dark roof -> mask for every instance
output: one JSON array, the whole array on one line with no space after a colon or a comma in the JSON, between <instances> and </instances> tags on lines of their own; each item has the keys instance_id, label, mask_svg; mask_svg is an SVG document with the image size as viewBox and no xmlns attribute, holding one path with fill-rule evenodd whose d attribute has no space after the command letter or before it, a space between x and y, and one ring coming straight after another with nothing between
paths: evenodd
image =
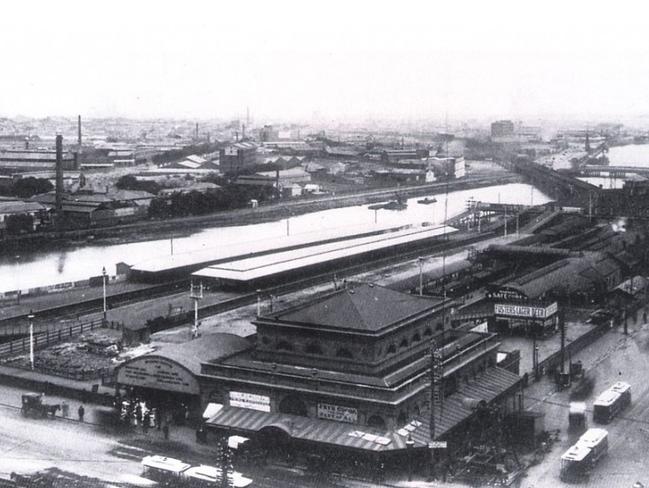
<instances>
[{"instance_id":1,"label":"dark roof","mask_svg":"<svg viewBox=\"0 0 649 488\"><path fill-rule=\"evenodd\" d=\"M436 299L415 296L395 291L384 287L367 284L361 284L356 286L340 290L322 299L284 312L273 314L273 318L282 322L286 322L331 327L341 329L353 329L363 331L378 331L386 327L436 307L442 302Z\"/></svg>"},{"instance_id":2,"label":"dark roof","mask_svg":"<svg viewBox=\"0 0 649 488\"><path fill-rule=\"evenodd\" d=\"M594 285L605 283L606 278L619 270L619 266L612 258L596 253L589 253L581 257L573 257L560 260L541 268L510 282L506 283L504 287L517 290L529 298L537 298L554 289L562 289L572 292L590 289Z\"/></svg>"},{"instance_id":3,"label":"dark roof","mask_svg":"<svg viewBox=\"0 0 649 488\"><path fill-rule=\"evenodd\" d=\"M214 334L209 334L182 344L170 344L162 347L154 353L139 357L156 356L160 356L169 359L178 363L190 370L194 375L199 375L201 371L201 363L226 357L252 347L251 343L243 337L234 334L224 333L218 333Z\"/></svg>"}]
</instances>

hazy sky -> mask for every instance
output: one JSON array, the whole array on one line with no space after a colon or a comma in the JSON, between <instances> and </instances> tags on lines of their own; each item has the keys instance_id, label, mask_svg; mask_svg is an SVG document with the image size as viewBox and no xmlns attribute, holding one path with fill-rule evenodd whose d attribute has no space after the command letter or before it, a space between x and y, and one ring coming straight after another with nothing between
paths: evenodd
<instances>
[{"instance_id":1,"label":"hazy sky","mask_svg":"<svg viewBox=\"0 0 649 488\"><path fill-rule=\"evenodd\" d=\"M377 117L403 118L442 117L446 111L454 117L623 117L649 114L649 10L643 2L551 1L366 1L179 1L35 1L4 2L0 22L0 115L17 115L158 116L210 118L243 115L247 105L256 119L311 119L315 114L331 119Z\"/></svg>"}]
</instances>

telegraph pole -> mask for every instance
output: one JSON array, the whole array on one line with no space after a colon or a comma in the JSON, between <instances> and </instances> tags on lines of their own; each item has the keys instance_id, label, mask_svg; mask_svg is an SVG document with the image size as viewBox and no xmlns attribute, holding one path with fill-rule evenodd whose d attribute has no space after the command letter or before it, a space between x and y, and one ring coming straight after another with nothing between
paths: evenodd
<instances>
[{"instance_id":1,"label":"telegraph pole","mask_svg":"<svg viewBox=\"0 0 649 488\"><path fill-rule=\"evenodd\" d=\"M30 353L30 365L32 370L34 370L34 330L33 326L34 316L32 309L28 316L29 325Z\"/></svg>"},{"instance_id":2,"label":"telegraph pole","mask_svg":"<svg viewBox=\"0 0 649 488\"><path fill-rule=\"evenodd\" d=\"M197 338L200 333L199 329L198 314L198 304L201 299L203 299L203 285L201 281L199 287L195 287L192 280L190 287L190 297L194 302L194 323L192 331L192 338Z\"/></svg>"}]
</instances>

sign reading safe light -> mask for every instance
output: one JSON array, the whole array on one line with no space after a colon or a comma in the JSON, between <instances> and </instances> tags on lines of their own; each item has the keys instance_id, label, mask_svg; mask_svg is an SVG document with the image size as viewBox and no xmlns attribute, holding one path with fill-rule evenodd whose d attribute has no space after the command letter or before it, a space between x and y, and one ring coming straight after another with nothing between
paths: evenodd
<instances>
[{"instance_id":1,"label":"sign reading safe light","mask_svg":"<svg viewBox=\"0 0 649 488\"><path fill-rule=\"evenodd\" d=\"M501 304L494 304L494 312L496 315L528 318L532 319L533 318L544 319L550 317L558 311L557 301L545 307L537 307L525 305Z\"/></svg>"},{"instance_id":2,"label":"sign reading safe light","mask_svg":"<svg viewBox=\"0 0 649 488\"><path fill-rule=\"evenodd\" d=\"M318 403L317 412L318 417L322 419L351 423L357 423L358 419L358 413L357 409L353 408L330 404Z\"/></svg>"},{"instance_id":3,"label":"sign reading safe light","mask_svg":"<svg viewBox=\"0 0 649 488\"><path fill-rule=\"evenodd\" d=\"M231 391L229 394L229 400L230 406L266 412L270 412L270 398L267 396L243 392Z\"/></svg>"}]
</instances>

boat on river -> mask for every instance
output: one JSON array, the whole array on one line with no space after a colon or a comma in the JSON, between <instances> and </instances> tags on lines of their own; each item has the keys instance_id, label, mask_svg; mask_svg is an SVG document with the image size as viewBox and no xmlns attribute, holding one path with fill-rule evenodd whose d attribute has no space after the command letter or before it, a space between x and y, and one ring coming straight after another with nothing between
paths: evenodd
<instances>
[{"instance_id":1,"label":"boat on river","mask_svg":"<svg viewBox=\"0 0 649 488\"><path fill-rule=\"evenodd\" d=\"M422 204L428 205L429 204L436 203L437 201L436 197L430 198L427 197L423 199L417 201L417 203Z\"/></svg>"}]
</instances>

